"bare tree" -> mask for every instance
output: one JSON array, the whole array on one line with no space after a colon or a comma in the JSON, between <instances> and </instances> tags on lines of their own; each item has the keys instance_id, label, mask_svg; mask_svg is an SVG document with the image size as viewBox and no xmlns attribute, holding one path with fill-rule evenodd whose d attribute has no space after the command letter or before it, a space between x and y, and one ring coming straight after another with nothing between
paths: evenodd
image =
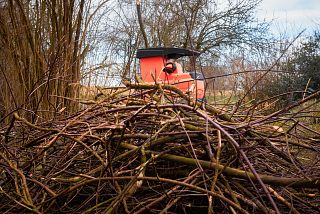
<instances>
[{"instance_id":1,"label":"bare tree","mask_svg":"<svg viewBox=\"0 0 320 214\"><path fill-rule=\"evenodd\" d=\"M114 1L110 10L110 13L103 17L100 23L100 39L98 39L97 47L96 51L99 49L98 53L93 51L91 54L98 54L100 58L97 63L97 70L94 72L98 72L104 75L99 76L99 85L114 85L119 84L122 78L130 78L135 69L134 65L135 55L136 51L144 41L141 32L137 17L137 6L135 2L129 1L118 1Z\"/></svg>"},{"instance_id":2,"label":"bare tree","mask_svg":"<svg viewBox=\"0 0 320 214\"><path fill-rule=\"evenodd\" d=\"M229 1L226 4L216 0L191 0L181 1L165 0L163 1L144 1L144 7L145 19L146 30L153 46L171 46L190 47L203 52L209 51L214 52L218 49L228 46L235 46L239 47L250 46L257 46L265 40L264 34L268 27L268 23L262 22L258 22L254 15L256 9L261 0L243 0Z\"/></svg>"},{"instance_id":3,"label":"bare tree","mask_svg":"<svg viewBox=\"0 0 320 214\"><path fill-rule=\"evenodd\" d=\"M123 77L128 75L129 70L133 68L132 64L135 51L139 47L178 47L191 48L206 53L205 61L212 65L214 60L221 56L221 52L231 47L241 49L258 48L265 45L264 41L266 41L265 34L268 28L268 23L257 21L254 15L256 9L261 0L244 0L228 1L228 3L223 3L217 0L188 0L184 1L166 0L159 1L155 0L150 1L118 1L114 8L115 18L109 25L107 29L106 40L109 40L109 44L117 50L117 57L121 57L122 64L119 68L119 72L123 73ZM119 62L119 58L115 61Z\"/></svg>"}]
</instances>

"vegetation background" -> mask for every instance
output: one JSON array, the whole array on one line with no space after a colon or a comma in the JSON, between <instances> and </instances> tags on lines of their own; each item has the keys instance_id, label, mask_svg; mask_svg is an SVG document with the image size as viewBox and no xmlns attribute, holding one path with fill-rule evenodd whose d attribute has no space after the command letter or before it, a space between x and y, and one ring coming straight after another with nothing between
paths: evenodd
<instances>
[{"instance_id":1,"label":"vegetation background","mask_svg":"<svg viewBox=\"0 0 320 214\"><path fill-rule=\"evenodd\" d=\"M73 0L32 1L26 0L1 0L0 8L0 122L7 125L12 119L12 113L17 111L33 123L54 118L59 114L69 114L79 109L79 99L91 97L98 93L98 87L120 86L122 78L133 80L138 68L134 53L138 48L149 47L179 47L195 49L202 53L198 69L204 73L207 79L207 98L216 104L233 104L254 103L282 94L281 99L271 100L272 105L277 109L319 89L320 83L319 71L320 37L317 27L307 30L313 34L304 33L295 39L287 35L277 35L269 29L273 21L259 20L257 14L261 0L237 0L231 1L207 0L121 1L115 0L95 1Z\"/></svg>"}]
</instances>

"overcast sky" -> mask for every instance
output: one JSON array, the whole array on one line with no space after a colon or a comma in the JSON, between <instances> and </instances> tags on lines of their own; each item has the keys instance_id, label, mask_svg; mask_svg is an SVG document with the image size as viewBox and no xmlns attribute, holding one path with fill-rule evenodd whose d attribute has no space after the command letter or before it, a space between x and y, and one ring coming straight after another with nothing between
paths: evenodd
<instances>
[{"instance_id":1,"label":"overcast sky","mask_svg":"<svg viewBox=\"0 0 320 214\"><path fill-rule=\"evenodd\" d=\"M317 25L320 30L320 0L262 0L259 10L258 15L260 19L265 18L268 20L274 20L274 23L272 27L272 33L281 33L286 32L290 34L296 34L305 28L307 29L307 33L311 33L313 28L314 30Z\"/></svg>"}]
</instances>

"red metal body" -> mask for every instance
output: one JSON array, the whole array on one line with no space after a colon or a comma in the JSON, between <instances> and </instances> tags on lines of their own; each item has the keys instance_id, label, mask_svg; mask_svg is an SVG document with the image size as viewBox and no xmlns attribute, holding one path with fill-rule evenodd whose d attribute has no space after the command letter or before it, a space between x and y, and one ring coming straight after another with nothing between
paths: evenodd
<instances>
[{"instance_id":1,"label":"red metal body","mask_svg":"<svg viewBox=\"0 0 320 214\"><path fill-rule=\"evenodd\" d=\"M139 57L140 63L140 71L142 80L146 83L153 84L157 83L164 84L174 85L184 92L189 94L193 97L197 99L203 99L205 95L204 90L204 80L194 80L189 73L184 73L182 67L178 62L174 62L176 69L171 73L163 71L166 65L171 59L165 54L158 56L143 56Z\"/></svg>"}]
</instances>

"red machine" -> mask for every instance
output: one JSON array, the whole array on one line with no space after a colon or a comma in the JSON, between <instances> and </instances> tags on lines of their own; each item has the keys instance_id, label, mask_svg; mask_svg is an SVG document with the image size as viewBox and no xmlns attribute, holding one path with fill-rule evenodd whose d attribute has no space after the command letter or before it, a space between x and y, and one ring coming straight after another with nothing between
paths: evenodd
<instances>
[{"instance_id":1,"label":"red machine","mask_svg":"<svg viewBox=\"0 0 320 214\"><path fill-rule=\"evenodd\" d=\"M144 82L151 84L157 83L174 85L185 93L190 94L194 98L198 100L203 100L205 96L204 85L204 79L201 73L191 72L184 72L182 67L176 60L181 57L187 56L195 58L201 54L199 52L186 49L176 48L150 48L146 49L138 49L136 56L140 62L140 67L141 77Z\"/></svg>"}]
</instances>

